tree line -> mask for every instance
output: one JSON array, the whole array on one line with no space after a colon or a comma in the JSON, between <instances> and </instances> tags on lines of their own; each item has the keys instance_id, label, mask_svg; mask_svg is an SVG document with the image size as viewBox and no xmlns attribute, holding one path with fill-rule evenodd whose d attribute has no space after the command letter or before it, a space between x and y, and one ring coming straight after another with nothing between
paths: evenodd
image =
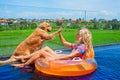
<instances>
[{"instance_id":1,"label":"tree line","mask_svg":"<svg viewBox=\"0 0 120 80\"><path fill-rule=\"evenodd\" d=\"M73 21L70 19L61 21L57 20L59 21L51 21L47 20L51 25L53 28L57 28L62 24L64 24L65 29L66 28L70 28L74 29L75 28L79 28L84 26L90 29L98 29L103 30L107 29L116 30L120 30L120 21L116 20L118 19L106 20L108 21L101 19L102 20L98 20L95 18L92 20L88 21L84 21L80 19L75 19L77 20ZM25 21L26 20L22 21L18 23L9 22L2 24L0 22L0 31L9 30L20 30L31 29L35 29L38 25L39 24L44 21L31 21L33 22Z\"/></svg>"}]
</instances>

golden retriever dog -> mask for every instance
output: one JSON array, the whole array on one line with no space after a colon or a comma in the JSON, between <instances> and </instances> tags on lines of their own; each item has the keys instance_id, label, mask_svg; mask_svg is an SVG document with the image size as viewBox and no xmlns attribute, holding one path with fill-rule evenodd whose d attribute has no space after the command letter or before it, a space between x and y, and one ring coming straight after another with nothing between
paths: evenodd
<instances>
[{"instance_id":1,"label":"golden retriever dog","mask_svg":"<svg viewBox=\"0 0 120 80\"><path fill-rule=\"evenodd\" d=\"M51 34L48 34L48 32L52 30L52 28L49 23L45 22L44 22L40 24L31 35L18 45L14 51L12 55L9 59L4 61L0 61L0 65L9 63L17 61L17 59L15 59L15 56L21 56L28 55L40 49L41 49L41 47L46 40L49 40L55 37L62 29L62 27L61 27L55 32Z\"/></svg>"}]
</instances>

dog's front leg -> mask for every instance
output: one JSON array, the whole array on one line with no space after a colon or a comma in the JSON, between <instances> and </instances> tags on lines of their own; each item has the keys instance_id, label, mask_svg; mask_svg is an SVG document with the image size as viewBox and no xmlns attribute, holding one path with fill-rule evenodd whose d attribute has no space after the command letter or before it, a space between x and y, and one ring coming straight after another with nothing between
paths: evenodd
<instances>
[{"instance_id":1,"label":"dog's front leg","mask_svg":"<svg viewBox=\"0 0 120 80\"><path fill-rule=\"evenodd\" d=\"M58 33L62 31L62 27L60 27L57 31L51 34L46 33L42 34L42 37L47 40L53 39Z\"/></svg>"}]
</instances>

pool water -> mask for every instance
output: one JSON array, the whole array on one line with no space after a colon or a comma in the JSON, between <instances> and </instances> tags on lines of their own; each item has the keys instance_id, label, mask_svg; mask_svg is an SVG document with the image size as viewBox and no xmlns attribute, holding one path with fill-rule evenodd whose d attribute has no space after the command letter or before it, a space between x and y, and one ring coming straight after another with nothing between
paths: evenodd
<instances>
[{"instance_id":1,"label":"pool water","mask_svg":"<svg viewBox=\"0 0 120 80\"><path fill-rule=\"evenodd\" d=\"M44 77L38 74L30 68L24 69L18 69L13 67L9 64L3 65L5 66L0 66L0 80L120 80L120 44L116 44L118 45L101 46L97 47L94 48L95 52L95 58L97 62L98 66L97 70L94 72L88 75L83 76L71 77L53 78L50 78ZM66 52L66 54L70 52L70 50L65 50Z\"/></svg>"}]
</instances>

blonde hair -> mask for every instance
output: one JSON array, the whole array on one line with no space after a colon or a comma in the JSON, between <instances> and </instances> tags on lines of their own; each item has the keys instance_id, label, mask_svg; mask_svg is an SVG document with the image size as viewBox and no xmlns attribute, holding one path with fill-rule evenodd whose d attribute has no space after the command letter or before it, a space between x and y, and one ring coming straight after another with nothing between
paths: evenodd
<instances>
[{"instance_id":1,"label":"blonde hair","mask_svg":"<svg viewBox=\"0 0 120 80\"><path fill-rule=\"evenodd\" d=\"M87 50L84 56L82 57L85 58L93 58L94 56L93 46L92 43L92 37L91 33L87 28L83 27L78 31L78 33L80 36L78 42L77 40L77 44L81 44L82 43L86 45L87 49Z\"/></svg>"}]
</instances>

